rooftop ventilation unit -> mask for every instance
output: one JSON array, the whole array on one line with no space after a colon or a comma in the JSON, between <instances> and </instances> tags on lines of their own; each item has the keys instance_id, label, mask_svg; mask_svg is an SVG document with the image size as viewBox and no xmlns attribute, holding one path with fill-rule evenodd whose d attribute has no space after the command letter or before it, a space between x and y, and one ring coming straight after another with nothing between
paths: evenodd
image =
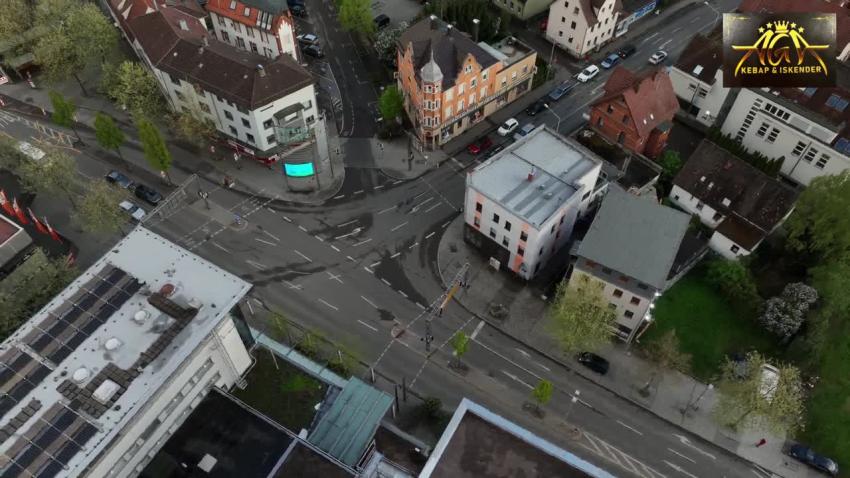
<instances>
[{"instance_id":1,"label":"rooftop ventilation unit","mask_svg":"<svg viewBox=\"0 0 850 478\"><path fill-rule=\"evenodd\" d=\"M79 384L84 382L90 377L90 373L88 369L84 367L80 367L79 369L75 370L72 375L72 379L75 383Z\"/></svg>"}]
</instances>

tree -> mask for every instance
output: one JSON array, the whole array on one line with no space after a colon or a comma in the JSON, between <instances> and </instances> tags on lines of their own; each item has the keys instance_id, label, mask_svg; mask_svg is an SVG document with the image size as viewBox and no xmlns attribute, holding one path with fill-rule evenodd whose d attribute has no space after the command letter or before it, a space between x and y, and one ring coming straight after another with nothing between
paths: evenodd
<instances>
[{"instance_id":1,"label":"tree","mask_svg":"<svg viewBox=\"0 0 850 478\"><path fill-rule=\"evenodd\" d=\"M103 181L93 180L87 185L85 194L73 215L73 219L84 231L97 234L111 234L122 230L122 226L127 220L125 213L117 206L126 196L124 191Z\"/></svg>"},{"instance_id":2,"label":"tree","mask_svg":"<svg viewBox=\"0 0 850 478\"><path fill-rule=\"evenodd\" d=\"M124 61L118 65L105 67L103 78L103 90L120 108L129 110L132 114L152 118L158 117L163 113L164 107L162 95L156 80L150 72L140 64L132 61Z\"/></svg>"},{"instance_id":3,"label":"tree","mask_svg":"<svg viewBox=\"0 0 850 478\"><path fill-rule=\"evenodd\" d=\"M719 259L714 259L708 263L706 276L709 283L729 299L736 301L741 304L756 306L761 300L758 294L755 281L750 271L743 262L735 260Z\"/></svg>"},{"instance_id":4,"label":"tree","mask_svg":"<svg viewBox=\"0 0 850 478\"><path fill-rule=\"evenodd\" d=\"M463 355L468 351L469 341L469 337L462 331L457 331L452 337L449 344L453 347L456 362L455 366L458 367L461 365L461 360Z\"/></svg>"},{"instance_id":5,"label":"tree","mask_svg":"<svg viewBox=\"0 0 850 478\"><path fill-rule=\"evenodd\" d=\"M385 121L394 121L400 116L403 110L403 97L396 86L389 86L384 90L379 99L379 106L381 114Z\"/></svg>"},{"instance_id":6,"label":"tree","mask_svg":"<svg viewBox=\"0 0 850 478\"><path fill-rule=\"evenodd\" d=\"M0 137L0 169L3 169L11 171L16 171L26 162L30 161L17 147L16 141L10 138Z\"/></svg>"},{"instance_id":7,"label":"tree","mask_svg":"<svg viewBox=\"0 0 850 478\"><path fill-rule=\"evenodd\" d=\"M662 369L674 369L686 374L690 371L691 359L691 355L680 351L680 343L676 334L675 330L670 330L663 335L658 339L650 343L646 350L649 359L653 361L655 365L653 372L648 382L641 390L643 394L647 394Z\"/></svg>"},{"instance_id":8,"label":"tree","mask_svg":"<svg viewBox=\"0 0 850 478\"><path fill-rule=\"evenodd\" d=\"M605 303L602 296L603 284L587 275L579 273L567 283L562 282L558 287L554 301L550 307L548 313L551 331L564 352L570 354L581 351L593 350L610 341L616 315Z\"/></svg>"},{"instance_id":9,"label":"tree","mask_svg":"<svg viewBox=\"0 0 850 478\"><path fill-rule=\"evenodd\" d=\"M375 26L371 9L371 4L370 0L341 0L339 7L339 12L338 17L341 25L346 31L357 32L369 36L373 34L375 30Z\"/></svg>"},{"instance_id":10,"label":"tree","mask_svg":"<svg viewBox=\"0 0 850 478\"><path fill-rule=\"evenodd\" d=\"M671 181L682 167L682 161L678 152L673 150L665 150L660 159L659 160L659 164L662 168L662 178L666 181Z\"/></svg>"},{"instance_id":11,"label":"tree","mask_svg":"<svg viewBox=\"0 0 850 478\"><path fill-rule=\"evenodd\" d=\"M64 98L61 94L55 91L49 91L49 97L53 107L52 119L57 125L65 127L71 128L76 136L78 141L83 142L77 131L75 125L75 119L76 105L69 99Z\"/></svg>"},{"instance_id":12,"label":"tree","mask_svg":"<svg viewBox=\"0 0 850 478\"><path fill-rule=\"evenodd\" d=\"M216 131L215 125L199 111L192 109L188 111L181 111L175 114L173 122L175 134L180 138L198 147L202 147L206 144L207 140L215 135Z\"/></svg>"},{"instance_id":13,"label":"tree","mask_svg":"<svg viewBox=\"0 0 850 478\"><path fill-rule=\"evenodd\" d=\"M799 197L793 213L786 222L785 227L788 233L789 245L798 252L808 252L829 260L850 252L850 217L847 213L850 208L850 171L846 170L839 174L815 178Z\"/></svg>"},{"instance_id":14,"label":"tree","mask_svg":"<svg viewBox=\"0 0 850 478\"><path fill-rule=\"evenodd\" d=\"M389 63L396 59L397 51L397 42L403 32L407 29L409 25L406 21L402 21L396 28L387 28L380 31L376 34L374 45L380 60Z\"/></svg>"},{"instance_id":15,"label":"tree","mask_svg":"<svg viewBox=\"0 0 850 478\"><path fill-rule=\"evenodd\" d=\"M763 312L759 318L760 323L769 331L785 339L789 338L797 332L805 319L810 307L818 300L818 294L815 289L802 283L791 283L786 286L780 296L774 297L766 301Z\"/></svg>"},{"instance_id":16,"label":"tree","mask_svg":"<svg viewBox=\"0 0 850 478\"><path fill-rule=\"evenodd\" d=\"M139 137L142 144L144 155L149 164L154 168L159 171L167 178L169 183L171 183L171 178L167 171L170 169L172 160L171 155L158 129L152 122L145 118L140 118L137 122Z\"/></svg>"},{"instance_id":17,"label":"tree","mask_svg":"<svg viewBox=\"0 0 850 478\"><path fill-rule=\"evenodd\" d=\"M34 15L33 22L35 27L41 27L53 29L67 18L69 14L81 6L81 0L39 0L35 2Z\"/></svg>"},{"instance_id":18,"label":"tree","mask_svg":"<svg viewBox=\"0 0 850 478\"><path fill-rule=\"evenodd\" d=\"M553 385L549 380L541 379L532 391L532 395L535 401L536 411L540 414L540 407L549 402L553 393Z\"/></svg>"},{"instance_id":19,"label":"tree","mask_svg":"<svg viewBox=\"0 0 850 478\"><path fill-rule=\"evenodd\" d=\"M4 0L3 4L3 8L0 8L0 42L6 42L20 35L30 28L32 20L31 8L26 0Z\"/></svg>"},{"instance_id":20,"label":"tree","mask_svg":"<svg viewBox=\"0 0 850 478\"><path fill-rule=\"evenodd\" d=\"M116 124L112 117L102 112L98 112L95 119L94 125L96 138L99 145L108 150L113 150L123 159L120 148L123 144L125 140L125 134Z\"/></svg>"},{"instance_id":21,"label":"tree","mask_svg":"<svg viewBox=\"0 0 850 478\"><path fill-rule=\"evenodd\" d=\"M766 359L755 351L746 355L744 364L727 359L722 368L718 388L720 393L714 412L719 424L736 429L753 429L792 433L802 427L803 403L803 390L799 370L789 365L778 365L778 379L774 382L764 379Z\"/></svg>"},{"instance_id":22,"label":"tree","mask_svg":"<svg viewBox=\"0 0 850 478\"><path fill-rule=\"evenodd\" d=\"M72 206L76 207L74 187L77 183L78 174L75 160L65 153L50 149L40 161L23 161L17 171L26 189L51 194L62 193L66 195Z\"/></svg>"},{"instance_id":23,"label":"tree","mask_svg":"<svg viewBox=\"0 0 850 478\"><path fill-rule=\"evenodd\" d=\"M480 19L478 41L485 41L489 42L498 38L500 32L507 31L507 22L502 20L500 11L491 8L491 2L487 0L434 0L426 4L423 10L426 15L434 14L443 20L452 23L458 30L472 34L474 30L473 19ZM506 19L510 19L509 11Z\"/></svg>"}]
</instances>

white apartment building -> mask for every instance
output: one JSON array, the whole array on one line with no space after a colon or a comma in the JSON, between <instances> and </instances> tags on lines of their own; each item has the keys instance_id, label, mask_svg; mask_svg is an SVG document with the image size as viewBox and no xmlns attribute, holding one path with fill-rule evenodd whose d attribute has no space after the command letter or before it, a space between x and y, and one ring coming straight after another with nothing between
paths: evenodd
<instances>
[{"instance_id":1,"label":"white apartment building","mask_svg":"<svg viewBox=\"0 0 850 478\"><path fill-rule=\"evenodd\" d=\"M850 167L850 111L847 107L850 102L850 92L841 87L829 88L809 88L760 89L741 89L722 125L722 133L729 135L749 150L761 153L771 159L784 158L780 173L787 178L801 185L808 185L815 177L838 174Z\"/></svg>"},{"instance_id":2,"label":"white apartment building","mask_svg":"<svg viewBox=\"0 0 850 478\"><path fill-rule=\"evenodd\" d=\"M581 58L586 54L599 48L613 38L615 28L622 10L622 4L620 0L556 0L550 7L546 33L547 39L577 58Z\"/></svg>"},{"instance_id":3,"label":"white apartment building","mask_svg":"<svg viewBox=\"0 0 850 478\"><path fill-rule=\"evenodd\" d=\"M712 127L717 120L731 89L723 87L722 57L721 44L718 38L707 38L701 35L695 35L676 63L669 71L670 79L683 111L705 126Z\"/></svg>"},{"instance_id":4,"label":"white apartment building","mask_svg":"<svg viewBox=\"0 0 850 478\"><path fill-rule=\"evenodd\" d=\"M287 139L281 136L289 124L313 125L317 118L314 81L311 75L288 55L280 55L273 59L233 47L210 37L202 22L174 8L162 7L158 10L132 19L128 23L134 49L151 69L173 109L191 112L211 121L217 130L239 142L241 149L261 158L274 158L288 148Z\"/></svg>"},{"instance_id":5,"label":"white apartment building","mask_svg":"<svg viewBox=\"0 0 850 478\"><path fill-rule=\"evenodd\" d=\"M252 362L236 324L247 325L231 313L252 285L141 227L137 227L0 345L0 469L11 476L76 477L134 477L213 386L228 390L241 383Z\"/></svg>"},{"instance_id":6,"label":"white apartment building","mask_svg":"<svg viewBox=\"0 0 850 478\"><path fill-rule=\"evenodd\" d=\"M209 0L205 6L210 15L211 24L216 38L230 45L273 59L282 54L287 54L298 62L299 50L296 40L294 20L288 10L286 1L280 0L273 2L258 0Z\"/></svg>"},{"instance_id":7,"label":"white apartment building","mask_svg":"<svg viewBox=\"0 0 850 478\"><path fill-rule=\"evenodd\" d=\"M465 201L465 239L505 267L524 279L531 279L561 247L569 241L576 219L584 214L595 199L603 193L607 183L600 179L601 159L571 138L564 137L546 127L539 127L474 169L467 175Z\"/></svg>"},{"instance_id":8,"label":"white apartment building","mask_svg":"<svg viewBox=\"0 0 850 478\"><path fill-rule=\"evenodd\" d=\"M669 277L689 224L689 216L679 211L659 204L654 200L632 195L617 187L611 187L605 196L589 230L579 246L570 281L573 286L580 286L583 276L602 283L602 296L610 308L616 311L616 325L615 336L629 343L651 319L651 310L655 301L669 285Z\"/></svg>"}]
</instances>

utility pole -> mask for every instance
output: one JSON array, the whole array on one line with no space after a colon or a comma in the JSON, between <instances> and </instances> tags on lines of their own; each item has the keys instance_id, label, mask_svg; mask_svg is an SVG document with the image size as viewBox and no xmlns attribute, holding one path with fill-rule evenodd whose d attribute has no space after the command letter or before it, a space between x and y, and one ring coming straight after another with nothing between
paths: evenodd
<instances>
[{"instance_id":1,"label":"utility pole","mask_svg":"<svg viewBox=\"0 0 850 478\"><path fill-rule=\"evenodd\" d=\"M455 275L447 286L445 291L441 295L435 303L436 305L429 310L426 318L425 327L425 335L422 340L424 341L426 351L430 356L431 348L431 343L434 339L432 333L431 322L435 317L441 317L443 309L448 303L456 292L462 287L467 285L468 281L468 277L469 263L465 263Z\"/></svg>"}]
</instances>

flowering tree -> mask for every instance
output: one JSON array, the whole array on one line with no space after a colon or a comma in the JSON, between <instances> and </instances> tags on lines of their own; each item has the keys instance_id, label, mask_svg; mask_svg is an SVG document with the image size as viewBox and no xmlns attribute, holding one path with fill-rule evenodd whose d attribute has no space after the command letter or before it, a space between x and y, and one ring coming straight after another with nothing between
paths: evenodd
<instances>
[{"instance_id":1,"label":"flowering tree","mask_svg":"<svg viewBox=\"0 0 850 478\"><path fill-rule=\"evenodd\" d=\"M759 320L764 327L771 332L783 338L787 338L793 335L798 331L804 320L809 309L818 300L818 293L814 288L802 283L791 283L786 286L781 294L766 301L763 312Z\"/></svg>"}]
</instances>

